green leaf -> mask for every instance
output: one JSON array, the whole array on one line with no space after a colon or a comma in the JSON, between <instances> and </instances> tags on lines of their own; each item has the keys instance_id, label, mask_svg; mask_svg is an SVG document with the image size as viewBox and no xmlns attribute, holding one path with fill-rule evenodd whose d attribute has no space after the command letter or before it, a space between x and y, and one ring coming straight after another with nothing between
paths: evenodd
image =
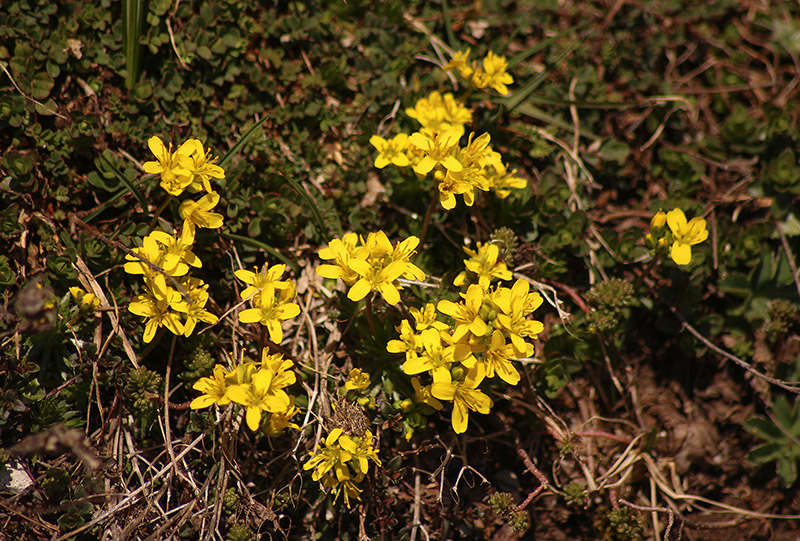
<instances>
[{"instance_id":1,"label":"green leaf","mask_svg":"<svg viewBox=\"0 0 800 541\"><path fill-rule=\"evenodd\" d=\"M768 463L774 460L779 456L782 449L783 448L781 444L773 442L769 442L753 449L748 453L747 458L748 461L755 465L760 465Z\"/></svg>"},{"instance_id":2,"label":"green leaf","mask_svg":"<svg viewBox=\"0 0 800 541\"><path fill-rule=\"evenodd\" d=\"M613 161L619 163L625 162L630 153L630 147L625 143L617 139L613 138L604 142L598 151L598 154L607 161Z\"/></svg>"},{"instance_id":3,"label":"green leaf","mask_svg":"<svg viewBox=\"0 0 800 541\"><path fill-rule=\"evenodd\" d=\"M745 421L745 428L752 433L764 439L769 440L777 441L784 438L782 431L770 420L760 417L755 417Z\"/></svg>"},{"instance_id":4,"label":"green leaf","mask_svg":"<svg viewBox=\"0 0 800 541\"><path fill-rule=\"evenodd\" d=\"M787 399L783 396L779 396L774 402L773 407L773 413L776 419L785 430L790 431L791 427L796 423L796 409L791 407Z\"/></svg>"},{"instance_id":5,"label":"green leaf","mask_svg":"<svg viewBox=\"0 0 800 541\"><path fill-rule=\"evenodd\" d=\"M40 72L33 76L31 83L31 95L34 99L43 100L47 98L54 86L54 80L52 76L46 72Z\"/></svg>"},{"instance_id":6,"label":"green leaf","mask_svg":"<svg viewBox=\"0 0 800 541\"><path fill-rule=\"evenodd\" d=\"M790 458L782 457L777 460L777 472L787 488L794 484L797 478L797 462Z\"/></svg>"},{"instance_id":7,"label":"green leaf","mask_svg":"<svg viewBox=\"0 0 800 541\"><path fill-rule=\"evenodd\" d=\"M718 286L722 292L729 293L739 296L746 297L751 294L751 286L750 281L746 276L739 274L732 274L719 281Z\"/></svg>"}]
</instances>

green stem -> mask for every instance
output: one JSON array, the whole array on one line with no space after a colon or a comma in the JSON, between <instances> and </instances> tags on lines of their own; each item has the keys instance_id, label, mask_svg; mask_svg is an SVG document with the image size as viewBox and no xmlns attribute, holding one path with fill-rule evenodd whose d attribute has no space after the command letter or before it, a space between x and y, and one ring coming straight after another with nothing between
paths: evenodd
<instances>
[{"instance_id":1,"label":"green stem","mask_svg":"<svg viewBox=\"0 0 800 541\"><path fill-rule=\"evenodd\" d=\"M375 323L372 305L373 292L366 297L366 310L368 322L370 329L374 336L378 336L377 329Z\"/></svg>"},{"instance_id":2,"label":"green stem","mask_svg":"<svg viewBox=\"0 0 800 541\"><path fill-rule=\"evenodd\" d=\"M421 249L423 245L426 238L429 225L431 217L438 201L438 194L434 194L434 196L427 210L424 218L422 230L420 234L419 248Z\"/></svg>"},{"instance_id":3,"label":"green stem","mask_svg":"<svg viewBox=\"0 0 800 541\"><path fill-rule=\"evenodd\" d=\"M149 225L148 230L153 231L156 225L158 219L160 215L165 209L169 203L175 196L170 195L169 197L164 200L164 201L156 211Z\"/></svg>"}]
</instances>

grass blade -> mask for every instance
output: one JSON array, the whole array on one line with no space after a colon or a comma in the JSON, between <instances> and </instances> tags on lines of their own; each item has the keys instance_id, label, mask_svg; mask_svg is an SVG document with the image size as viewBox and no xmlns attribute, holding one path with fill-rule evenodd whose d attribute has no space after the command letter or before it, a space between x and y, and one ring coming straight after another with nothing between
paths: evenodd
<instances>
[{"instance_id":1,"label":"grass blade","mask_svg":"<svg viewBox=\"0 0 800 541\"><path fill-rule=\"evenodd\" d=\"M268 118L266 115L247 131L219 161L217 165L222 166L239 151L253 134L257 128L259 128Z\"/></svg>"},{"instance_id":2,"label":"grass blade","mask_svg":"<svg viewBox=\"0 0 800 541\"><path fill-rule=\"evenodd\" d=\"M123 0L123 49L125 54L127 75L125 85L128 90L132 90L138 82L141 70L141 57L142 47L140 43L143 28L144 18L147 8L148 0Z\"/></svg>"},{"instance_id":3,"label":"grass blade","mask_svg":"<svg viewBox=\"0 0 800 541\"><path fill-rule=\"evenodd\" d=\"M546 48L567 34L575 32L579 32L590 25L591 20L580 25L566 29L540 42L512 58L508 60L508 67L510 68L522 61L542 50Z\"/></svg>"},{"instance_id":4,"label":"grass blade","mask_svg":"<svg viewBox=\"0 0 800 541\"><path fill-rule=\"evenodd\" d=\"M145 218L149 218L149 213L147 203L147 201L144 196L120 170L101 153L100 158L105 165L109 168L120 181L124 183L128 191L130 191L140 203ZM94 217L94 214L90 217Z\"/></svg>"},{"instance_id":5,"label":"grass blade","mask_svg":"<svg viewBox=\"0 0 800 541\"><path fill-rule=\"evenodd\" d=\"M501 101L509 111L512 111L541 85L548 73L548 69L535 76L509 98ZM583 36L579 36L568 45L561 53L553 64L558 64L576 48Z\"/></svg>"},{"instance_id":6,"label":"grass blade","mask_svg":"<svg viewBox=\"0 0 800 541\"><path fill-rule=\"evenodd\" d=\"M454 50L452 51L458 51L458 43L453 32L452 27L452 19L450 15L449 5L447 0L442 0L442 6L443 22L445 26L445 30L449 46Z\"/></svg>"},{"instance_id":7,"label":"grass blade","mask_svg":"<svg viewBox=\"0 0 800 541\"><path fill-rule=\"evenodd\" d=\"M311 211L318 226L326 241L330 241L330 233L325 223L325 221L314 198L298 183L289 177L279 174L274 174L272 175L282 180L289 184L303 199ZM338 220L334 222L339 236L342 235L341 227Z\"/></svg>"},{"instance_id":8,"label":"grass blade","mask_svg":"<svg viewBox=\"0 0 800 541\"><path fill-rule=\"evenodd\" d=\"M265 251L272 256L288 266L297 274L300 269L297 263L289 259L274 248L256 239L249 237L236 234L222 232L219 234L229 239L251 245Z\"/></svg>"}]
</instances>

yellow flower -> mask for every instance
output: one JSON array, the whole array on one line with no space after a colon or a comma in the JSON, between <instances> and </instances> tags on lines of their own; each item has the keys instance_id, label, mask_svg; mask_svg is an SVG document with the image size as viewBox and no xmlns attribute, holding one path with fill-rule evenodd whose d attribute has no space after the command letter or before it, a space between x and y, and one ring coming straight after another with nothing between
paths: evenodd
<instances>
[{"instance_id":1,"label":"yellow flower","mask_svg":"<svg viewBox=\"0 0 800 541\"><path fill-rule=\"evenodd\" d=\"M430 394L441 400L453 401L453 409L451 421L455 433L464 433L468 425L468 410L476 411L483 414L488 414L493 404L492 399L483 393L477 388L485 377L485 367L481 364L477 364L467 374L464 381L451 382L449 371L447 375L447 380L433 383Z\"/></svg>"},{"instance_id":2,"label":"yellow flower","mask_svg":"<svg viewBox=\"0 0 800 541\"><path fill-rule=\"evenodd\" d=\"M706 228L706 222L703 218L695 217L687 223L686 218L682 210L676 208L667 213L666 217L666 221L673 235L673 242L670 252L670 256L677 265L686 265L690 263L691 259L691 246L702 242L706 240L708 236L708 232Z\"/></svg>"},{"instance_id":3,"label":"yellow flower","mask_svg":"<svg viewBox=\"0 0 800 541\"><path fill-rule=\"evenodd\" d=\"M193 228L184 228L179 236L169 234L163 231L157 230L150 233L149 237L153 238L163 246L162 255L165 260L181 262L196 268L202 267L201 260L193 253L192 248L195 238L195 234ZM173 264L177 267L178 263ZM167 265L171 267L174 265Z\"/></svg>"},{"instance_id":4,"label":"yellow flower","mask_svg":"<svg viewBox=\"0 0 800 541\"><path fill-rule=\"evenodd\" d=\"M275 413L271 413L267 420L264 430L269 437L277 437L285 433L286 429L290 428L298 431L300 427L295 423L291 422L291 420L300 410L294 406L294 397L290 395L290 406L286 411Z\"/></svg>"},{"instance_id":5,"label":"yellow flower","mask_svg":"<svg viewBox=\"0 0 800 541\"><path fill-rule=\"evenodd\" d=\"M226 373L222 365L216 364L211 377L204 377L195 382L193 388L203 393L202 395L194 399L190 404L190 409L199 409L208 407L215 403L221 406L225 406L231 402L230 398L227 395L227 384L225 379Z\"/></svg>"},{"instance_id":6,"label":"yellow flower","mask_svg":"<svg viewBox=\"0 0 800 541\"><path fill-rule=\"evenodd\" d=\"M148 147L157 159L143 163L143 167L146 172L152 174L160 174L161 180L160 185L170 194L176 196L181 194L192 182L192 170L193 162L190 156L194 145L188 142L183 144L173 154L171 143L168 149L158 136L153 136L148 141Z\"/></svg>"},{"instance_id":7,"label":"yellow flower","mask_svg":"<svg viewBox=\"0 0 800 541\"><path fill-rule=\"evenodd\" d=\"M355 368L350 371L348 381L345 382L345 389L350 390L363 390L368 388L370 384L370 375L366 372L362 372L359 368Z\"/></svg>"},{"instance_id":8,"label":"yellow flower","mask_svg":"<svg viewBox=\"0 0 800 541\"><path fill-rule=\"evenodd\" d=\"M192 175L192 180L191 184L187 186L187 190L194 193L204 190L210 193L212 190L209 179L212 178L220 179L225 177L224 170L219 166L215 164L217 157L211 158L210 149L206 151L201 142L197 139L191 139L184 143L187 147L191 161L188 165L188 167Z\"/></svg>"},{"instance_id":9,"label":"yellow flower","mask_svg":"<svg viewBox=\"0 0 800 541\"><path fill-rule=\"evenodd\" d=\"M312 455L308 462L304 463L303 470L315 469L312 478L315 481L319 481L321 478L335 467L340 466L346 470L345 463L352 458L352 454L335 443L343 433L342 428L334 428L328 435L324 441L324 448L318 446L316 451Z\"/></svg>"},{"instance_id":10,"label":"yellow flower","mask_svg":"<svg viewBox=\"0 0 800 541\"><path fill-rule=\"evenodd\" d=\"M441 330L446 330L450 327L445 323L437 320L437 316L436 305L432 303L428 303L420 310L411 306L409 311L415 321L415 327L416 331L422 331L431 327Z\"/></svg>"},{"instance_id":11,"label":"yellow flower","mask_svg":"<svg viewBox=\"0 0 800 541\"><path fill-rule=\"evenodd\" d=\"M243 323L259 322L267 328L270 338L275 344L279 344L283 338L283 331L280 322L296 317L301 312L298 305L291 302L295 296L294 282L289 282L289 287L278 290L271 286L261 292L257 307L245 310L239 313L239 320Z\"/></svg>"},{"instance_id":12,"label":"yellow flower","mask_svg":"<svg viewBox=\"0 0 800 541\"><path fill-rule=\"evenodd\" d=\"M463 166L453 154L453 152L458 146L458 141L461 135L457 129L452 128L442 133L431 135L430 133L418 132L413 133L409 139L411 144L424 151L425 155L421 161L414 167L414 171L418 174L425 175L431 171L435 166L440 165L449 171L458 172L462 170Z\"/></svg>"},{"instance_id":13,"label":"yellow flower","mask_svg":"<svg viewBox=\"0 0 800 541\"><path fill-rule=\"evenodd\" d=\"M530 320L525 317L536 310L544 301L538 292L529 293L529 282L520 279L515 282L511 289L501 288L492 297L492 301L497 307L499 312L496 317L496 323L510 338L517 355L521 357L530 356L533 352L533 346L525 342L523 338L527 337L535 339L544 329L542 322Z\"/></svg>"},{"instance_id":14,"label":"yellow flower","mask_svg":"<svg viewBox=\"0 0 800 541\"><path fill-rule=\"evenodd\" d=\"M667 220L667 214L663 210L659 210L653 217L651 220L650 227L651 230L662 227L666 224Z\"/></svg>"},{"instance_id":15,"label":"yellow flower","mask_svg":"<svg viewBox=\"0 0 800 541\"><path fill-rule=\"evenodd\" d=\"M409 356L402 366L403 371L408 375L415 375L425 372L429 372L432 376L434 381L442 381L449 377L449 370L455 359L456 348L453 346L443 347L441 336L439 331L435 329L428 329L421 334L420 339L423 345L423 352L419 355L413 354ZM463 349L458 352L463 356L464 354Z\"/></svg>"},{"instance_id":16,"label":"yellow flower","mask_svg":"<svg viewBox=\"0 0 800 541\"><path fill-rule=\"evenodd\" d=\"M505 57L497 55L490 51L482 61L483 69L476 70L472 77L472 81L475 86L482 89L488 87L492 88L502 95L508 94L508 89L506 85L514 83L511 75L506 72L508 64Z\"/></svg>"},{"instance_id":17,"label":"yellow flower","mask_svg":"<svg viewBox=\"0 0 800 541\"><path fill-rule=\"evenodd\" d=\"M261 270L256 272L240 269L235 271L234 275L249 286L239 294L243 300L254 298L255 303L257 300L254 296L262 290L271 287L275 289L285 289L291 286L289 281L280 281L279 279L284 272L286 267L283 263L270 267L265 263Z\"/></svg>"},{"instance_id":18,"label":"yellow flower","mask_svg":"<svg viewBox=\"0 0 800 541\"><path fill-rule=\"evenodd\" d=\"M467 274L468 272L478 277L478 283L482 288L487 289L492 281L497 280L510 280L513 276L504 262L498 261L499 255L499 250L498 246L490 243L485 244L477 243L478 251L476 252L465 247L464 250L471 258L463 261L467 270L458 275L453 282L456 286L464 286L467 282Z\"/></svg>"},{"instance_id":19,"label":"yellow flower","mask_svg":"<svg viewBox=\"0 0 800 541\"><path fill-rule=\"evenodd\" d=\"M410 258L415 252L419 239L413 236L393 246L383 231L368 234L366 241L349 232L342 240L335 239L330 242L329 246L318 251L321 259L334 260L334 264L324 264L319 266L316 271L321 277L334 279L340 278L351 287L347 297L357 303L373 291L379 292L389 304L394 305L400 302L399 285L394 282L401 277L422 281L425 277L424 272L411 262ZM361 245L357 246L357 240Z\"/></svg>"},{"instance_id":20,"label":"yellow flower","mask_svg":"<svg viewBox=\"0 0 800 541\"><path fill-rule=\"evenodd\" d=\"M447 300L441 300L437 305L438 310L456 320L456 326L453 335L453 340L458 343L471 332L476 337L481 337L485 335L488 329L486 323L481 317L481 308L483 304L484 294L483 288L477 284L473 284L468 289L466 294L461 294L465 302L457 304Z\"/></svg>"},{"instance_id":21,"label":"yellow flower","mask_svg":"<svg viewBox=\"0 0 800 541\"><path fill-rule=\"evenodd\" d=\"M226 392L231 401L246 407L246 421L249 428L254 431L259 429L263 411L271 413L278 413L287 411L292 404L288 394L283 390L283 386L276 381L276 373L271 370L261 368L252 375L250 383L231 385Z\"/></svg>"},{"instance_id":22,"label":"yellow flower","mask_svg":"<svg viewBox=\"0 0 800 541\"><path fill-rule=\"evenodd\" d=\"M394 248L383 231L368 234L366 242L362 241L367 253L367 259L351 259L348 266L359 275L359 279L355 282L348 293L348 298L357 303L373 291L378 291L390 305L395 305L400 302L399 286L394 282L408 271L408 262L403 260L394 260L390 257L393 252Z\"/></svg>"},{"instance_id":23,"label":"yellow flower","mask_svg":"<svg viewBox=\"0 0 800 541\"><path fill-rule=\"evenodd\" d=\"M358 473L363 474L368 473L369 460L371 460L379 466L383 465L377 455L377 450L372 446L373 435L370 430L366 430L362 436L355 438L345 435L342 436L339 441L340 446L348 451L352 454L351 464Z\"/></svg>"},{"instance_id":24,"label":"yellow flower","mask_svg":"<svg viewBox=\"0 0 800 541\"><path fill-rule=\"evenodd\" d=\"M424 98L419 99L413 108L406 108L406 114L420 123L423 128L432 133L442 133L451 129L456 129L459 139L464 132L464 125L472 122L472 111L465 107L455 99L452 93L447 93L443 95L435 91Z\"/></svg>"},{"instance_id":25,"label":"yellow flower","mask_svg":"<svg viewBox=\"0 0 800 541\"><path fill-rule=\"evenodd\" d=\"M99 306L101 301L92 293L88 293L79 287L69 287L70 293L75 301L78 303L81 310L86 310L95 311Z\"/></svg>"},{"instance_id":26,"label":"yellow flower","mask_svg":"<svg viewBox=\"0 0 800 541\"><path fill-rule=\"evenodd\" d=\"M460 76L465 79L469 79L474 70L467 62L471 51L469 48L463 51L457 51L453 56L450 62L446 64L443 68L446 71L459 71Z\"/></svg>"},{"instance_id":27,"label":"yellow flower","mask_svg":"<svg viewBox=\"0 0 800 541\"><path fill-rule=\"evenodd\" d=\"M502 380L511 385L516 385L520 379L520 375L510 360L517 358L513 345L506 343L503 333L498 329L493 332L490 346L484 354L483 364L485 364L487 377L492 378L497 374Z\"/></svg>"},{"instance_id":28,"label":"yellow flower","mask_svg":"<svg viewBox=\"0 0 800 541\"><path fill-rule=\"evenodd\" d=\"M177 311L182 313L185 318L183 335L189 337L192 333L198 320L212 325L218 322L218 317L204 309L209 297L207 290L209 286L200 279L196 278L188 277L181 280L181 284L186 291L186 295L191 302L187 302L186 298L182 298L180 302L172 303L172 308Z\"/></svg>"},{"instance_id":29,"label":"yellow flower","mask_svg":"<svg viewBox=\"0 0 800 541\"><path fill-rule=\"evenodd\" d=\"M339 496L343 493L343 499L348 509L351 507L350 500L353 498L360 501L361 490L357 485L363 478L364 476L351 478L347 477L341 478L328 474L322 478L323 485L334 490L334 504L337 501Z\"/></svg>"},{"instance_id":30,"label":"yellow flower","mask_svg":"<svg viewBox=\"0 0 800 541\"><path fill-rule=\"evenodd\" d=\"M394 339L387 342L387 351L391 353L405 353L407 359L412 358L416 352L422 348L421 336L415 334L408 320L403 320L400 325L396 329L399 334L399 340Z\"/></svg>"},{"instance_id":31,"label":"yellow flower","mask_svg":"<svg viewBox=\"0 0 800 541\"><path fill-rule=\"evenodd\" d=\"M217 228L222 226L223 222L223 217L220 213L209 212L219 203L220 195L216 192L212 191L201 197L198 201L188 200L182 202L179 208L179 214L184 220L184 228L189 229L194 227L209 228Z\"/></svg>"},{"instance_id":32,"label":"yellow flower","mask_svg":"<svg viewBox=\"0 0 800 541\"><path fill-rule=\"evenodd\" d=\"M149 343L154 336L157 329L162 326L167 327L174 335L180 335L184 333L184 328L177 313L171 312L170 307L171 301L176 302L180 298L180 294L173 290L168 290L167 295L163 298L156 298L150 293L139 295L131 303L128 308L131 313L147 318L143 339L145 343Z\"/></svg>"},{"instance_id":33,"label":"yellow flower","mask_svg":"<svg viewBox=\"0 0 800 541\"><path fill-rule=\"evenodd\" d=\"M528 183L526 179L520 177L514 176L517 172L516 169L509 171L506 165L501 162L492 165L491 167L487 167L488 171L486 173L490 189L495 191L499 198L507 198L511 193L511 189L523 189L527 187Z\"/></svg>"},{"instance_id":34,"label":"yellow flower","mask_svg":"<svg viewBox=\"0 0 800 541\"><path fill-rule=\"evenodd\" d=\"M401 261L405 263L405 269L402 275L406 279L421 281L425 279L425 273L417 266L410 262L410 257L416 253L416 248L419 243L420 238L412 236L400 242L393 248L391 255L392 261Z\"/></svg>"},{"instance_id":35,"label":"yellow flower","mask_svg":"<svg viewBox=\"0 0 800 541\"><path fill-rule=\"evenodd\" d=\"M126 254L126 262L123 268L126 273L135 275L140 274L147 280L160 278L159 282L164 282L163 273L175 277L184 276L190 269L179 254L166 252L165 245L156 239L162 238L159 233L170 237L167 233L155 231L143 238L143 246L131 250L136 255ZM159 285L158 290L166 289Z\"/></svg>"},{"instance_id":36,"label":"yellow flower","mask_svg":"<svg viewBox=\"0 0 800 541\"><path fill-rule=\"evenodd\" d=\"M321 249L318 254L321 259L326 260L334 260L334 264L324 264L317 267L316 271L321 277L332 279L342 279L345 284L349 286L353 285L361 277L358 273L350 267L349 262L353 259L365 259L366 253L363 247L357 247L358 237L355 233L346 233L342 239L333 239L329 244L329 246Z\"/></svg>"},{"instance_id":37,"label":"yellow flower","mask_svg":"<svg viewBox=\"0 0 800 541\"><path fill-rule=\"evenodd\" d=\"M432 408L437 411L441 410L444 406L435 398L431 395L431 384L424 387L421 386L418 378L412 376L411 380L414 391L414 398L417 403L424 404Z\"/></svg>"},{"instance_id":38,"label":"yellow flower","mask_svg":"<svg viewBox=\"0 0 800 541\"><path fill-rule=\"evenodd\" d=\"M390 140L387 140L377 135L372 136L368 142L377 149L379 153L374 162L375 167L381 169L391 164L402 167L410 165L410 162L406 153L408 146L408 135L404 133L400 133Z\"/></svg>"}]
</instances>

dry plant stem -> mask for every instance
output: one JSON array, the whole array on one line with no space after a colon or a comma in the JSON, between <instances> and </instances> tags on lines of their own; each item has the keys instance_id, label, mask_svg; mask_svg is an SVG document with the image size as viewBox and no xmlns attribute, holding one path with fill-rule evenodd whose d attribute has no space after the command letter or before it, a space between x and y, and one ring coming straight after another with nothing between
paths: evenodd
<instances>
[{"instance_id":1,"label":"dry plant stem","mask_svg":"<svg viewBox=\"0 0 800 541\"><path fill-rule=\"evenodd\" d=\"M800 394L800 386L792 385L787 382L770 377L763 374L754 369L750 364L720 348L706 338L691 325L686 320L673 306L669 305L668 307L682 323L683 328L687 330L707 347L721 356L734 362L746 370L754 376L764 380L792 393L796 394Z\"/></svg>"},{"instance_id":2,"label":"dry plant stem","mask_svg":"<svg viewBox=\"0 0 800 541\"><path fill-rule=\"evenodd\" d=\"M661 256L656 254L651 260L644 269L642 269L640 273L637 274L632 286L634 294L639 287L647 276L649 276L655 266L661 261Z\"/></svg>"},{"instance_id":3,"label":"dry plant stem","mask_svg":"<svg viewBox=\"0 0 800 541\"><path fill-rule=\"evenodd\" d=\"M438 202L438 193L434 193L434 195L427 209L424 217L422 229L420 233L420 238L418 246L421 250L424 245L429 227L431 218L434 211Z\"/></svg>"},{"instance_id":4,"label":"dry plant stem","mask_svg":"<svg viewBox=\"0 0 800 541\"><path fill-rule=\"evenodd\" d=\"M320 392L320 364L317 339L315 327L310 315L310 307L313 297L312 292L310 289L306 295L305 305L303 311L303 322L307 327L311 344L311 353L314 364L314 387L311 391L305 381L301 381L309 397L307 410L302 424L302 428L307 426L315 404ZM298 460L297 455L297 451L304 438L299 436L292 452L291 456Z\"/></svg>"},{"instance_id":5,"label":"dry plant stem","mask_svg":"<svg viewBox=\"0 0 800 541\"><path fill-rule=\"evenodd\" d=\"M789 244L779 222L776 219L775 224L776 230L778 231L782 244L787 256L787 258L798 293L800 293L800 278L797 265Z\"/></svg>"},{"instance_id":6,"label":"dry plant stem","mask_svg":"<svg viewBox=\"0 0 800 541\"><path fill-rule=\"evenodd\" d=\"M526 451L521 446L518 438L515 442L517 455L520 457L527 470L540 482L540 486L529 494L527 498L522 503L517 506L516 511L521 511L525 509L529 503L545 489L552 491L551 486L547 478L533 463Z\"/></svg>"},{"instance_id":7,"label":"dry plant stem","mask_svg":"<svg viewBox=\"0 0 800 541\"><path fill-rule=\"evenodd\" d=\"M0 69L8 76L16 90L26 99L32 102L41 107L45 110L55 115L63 120L69 120L65 116L52 109L46 105L31 97L26 94L23 91L17 83L10 72L7 68L7 62L0 62Z\"/></svg>"},{"instance_id":8,"label":"dry plant stem","mask_svg":"<svg viewBox=\"0 0 800 541\"><path fill-rule=\"evenodd\" d=\"M421 529L427 541L428 537L429 539L426 529L421 525L420 520L421 494L421 480L420 472L416 467L415 469L414 500L413 508L412 529L410 536L410 541L416 541L417 530ZM417 454L415 461L418 467L419 459Z\"/></svg>"},{"instance_id":9,"label":"dry plant stem","mask_svg":"<svg viewBox=\"0 0 800 541\"><path fill-rule=\"evenodd\" d=\"M92 520L54 540L55 541L63 541L72 537L88 529L114 515L121 510L133 504L145 490L149 486L165 475L172 467L170 463L159 470L148 483L144 483L125 497L124 499L109 509L96 515ZM175 457L180 460L196 447L214 428L213 426L208 428Z\"/></svg>"},{"instance_id":10,"label":"dry plant stem","mask_svg":"<svg viewBox=\"0 0 800 541\"><path fill-rule=\"evenodd\" d=\"M676 514L678 519L678 534L677 540L680 540L682 532L684 526L691 529L700 530L721 529L734 527L748 520L752 520L754 517L739 517L729 521L708 523L692 521L681 516L671 509L663 507L651 506L640 506L622 499L618 499L619 504L641 512L646 512L667 514L668 518L668 523L664 535L664 540L669 541L671 530L674 525Z\"/></svg>"},{"instance_id":11,"label":"dry plant stem","mask_svg":"<svg viewBox=\"0 0 800 541\"><path fill-rule=\"evenodd\" d=\"M606 367L614 385L617 390L621 396L625 396L625 392L623 387L619 379L615 373L612 366L611 359L606 348L605 340L600 338L599 342L603 355ZM612 343L607 346L615 350L614 353L618 353Z\"/></svg>"},{"instance_id":12,"label":"dry plant stem","mask_svg":"<svg viewBox=\"0 0 800 541\"><path fill-rule=\"evenodd\" d=\"M771 518L769 519L796 520L800 519L800 514L788 515L783 515L758 512L733 506L695 495L677 492L666 479L653 458L648 454L641 454L651 478L655 481L659 488L665 495L673 500L683 500L691 502L697 502L712 506L730 512L736 513L744 517L760 519Z\"/></svg>"},{"instance_id":13,"label":"dry plant stem","mask_svg":"<svg viewBox=\"0 0 800 541\"><path fill-rule=\"evenodd\" d=\"M80 256L76 256L73 266L77 270L79 280L86 290L90 289L101 302L101 307L111 307L111 306L103 290L96 281L88 267ZM108 337L104 346L107 347L111 340L113 334L117 334L122 341L124 351L135 368L140 368L132 346L126 335L121 329L115 300L114 309L105 312L112 324L112 334ZM99 359L106 348L102 348L99 352L97 358Z\"/></svg>"}]
</instances>

